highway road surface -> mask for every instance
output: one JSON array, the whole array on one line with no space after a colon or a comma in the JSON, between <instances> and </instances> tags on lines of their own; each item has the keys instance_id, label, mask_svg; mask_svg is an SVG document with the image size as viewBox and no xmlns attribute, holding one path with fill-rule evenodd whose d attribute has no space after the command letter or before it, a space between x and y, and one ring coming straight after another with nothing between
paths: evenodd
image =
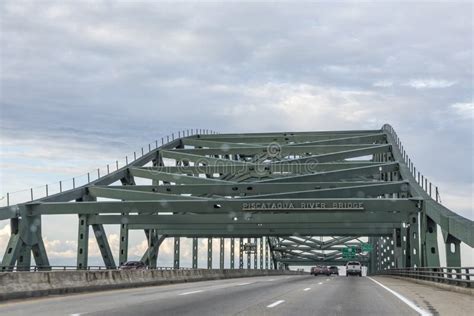
<instances>
[{"instance_id":1,"label":"highway road surface","mask_svg":"<svg viewBox=\"0 0 474 316\"><path fill-rule=\"evenodd\" d=\"M295 275L232 279L189 283L98 292L6 302L0 305L0 315L115 315L261 315L422 315L439 314L431 304L431 310L419 306L408 297L404 297L400 292L393 291L393 287L403 288L393 282L392 290L383 284L385 278L321 276ZM471 297L467 296L468 304Z\"/></svg>"}]
</instances>

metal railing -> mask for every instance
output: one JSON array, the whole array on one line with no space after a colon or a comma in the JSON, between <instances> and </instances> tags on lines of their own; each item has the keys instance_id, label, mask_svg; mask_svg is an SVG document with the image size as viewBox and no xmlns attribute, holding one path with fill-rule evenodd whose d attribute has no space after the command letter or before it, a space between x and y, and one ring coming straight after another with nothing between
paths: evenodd
<instances>
[{"instance_id":1,"label":"metal railing","mask_svg":"<svg viewBox=\"0 0 474 316\"><path fill-rule=\"evenodd\" d=\"M377 272L377 274L384 275L388 275L405 277L429 281L448 284L473 288L474 286L474 267L417 267L415 268L407 268L389 269Z\"/></svg>"},{"instance_id":2,"label":"metal railing","mask_svg":"<svg viewBox=\"0 0 474 316\"><path fill-rule=\"evenodd\" d=\"M418 170L406 152L402 143L396 132L392 126L386 123L381 129L391 134L391 136L395 139L396 145L402 156L404 161L408 168L411 174L423 190L431 197L437 202L441 204L441 198L439 190L437 186L435 186Z\"/></svg>"},{"instance_id":3,"label":"metal railing","mask_svg":"<svg viewBox=\"0 0 474 316\"><path fill-rule=\"evenodd\" d=\"M0 272L33 272L56 271L95 271L114 270L118 270L121 268L112 268L104 266L90 266L79 268L76 266L68 266L64 265L62 266L37 266L23 267L19 266L1 267L3 268ZM150 267L143 268L149 270L192 270L192 268L188 268L184 267L177 268L171 267L156 267L148 268Z\"/></svg>"},{"instance_id":4,"label":"metal railing","mask_svg":"<svg viewBox=\"0 0 474 316\"><path fill-rule=\"evenodd\" d=\"M165 144L177 139L190 136L202 134L217 134L217 132L207 129L187 129L165 136L160 139L141 147L139 151L134 151L132 155L127 155L122 159L116 160L112 163L104 165L101 167L78 176L53 183L12 192L7 192L4 196L0 196L0 207L3 207L28 202L73 189L86 185L98 179L124 167L150 152Z\"/></svg>"}]
</instances>

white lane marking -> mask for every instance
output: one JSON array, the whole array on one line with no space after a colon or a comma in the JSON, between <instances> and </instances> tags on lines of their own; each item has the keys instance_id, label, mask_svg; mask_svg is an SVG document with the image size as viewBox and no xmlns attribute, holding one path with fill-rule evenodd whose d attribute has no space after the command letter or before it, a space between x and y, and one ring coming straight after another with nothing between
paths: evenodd
<instances>
[{"instance_id":1,"label":"white lane marking","mask_svg":"<svg viewBox=\"0 0 474 316\"><path fill-rule=\"evenodd\" d=\"M187 295L196 293L203 292L203 290L198 290L194 291L188 292L177 294L181 296L183 295Z\"/></svg>"},{"instance_id":2,"label":"white lane marking","mask_svg":"<svg viewBox=\"0 0 474 316\"><path fill-rule=\"evenodd\" d=\"M263 280L269 282L275 281L275 279L271 279L267 280Z\"/></svg>"},{"instance_id":3,"label":"white lane marking","mask_svg":"<svg viewBox=\"0 0 474 316\"><path fill-rule=\"evenodd\" d=\"M267 306L267 308L272 308L286 301L282 300L278 300L280 301L277 301Z\"/></svg>"},{"instance_id":4,"label":"white lane marking","mask_svg":"<svg viewBox=\"0 0 474 316\"><path fill-rule=\"evenodd\" d=\"M236 286L240 286L252 284L252 282L248 282L246 283L242 283L236 284Z\"/></svg>"},{"instance_id":5,"label":"white lane marking","mask_svg":"<svg viewBox=\"0 0 474 316\"><path fill-rule=\"evenodd\" d=\"M330 281L330 279L326 279L326 281Z\"/></svg>"},{"instance_id":6,"label":"white lane marking","mask_svg":"<svg viewBox=\"0 0 474 316\"><path fill-rule=\"evenodd\" d=\"M304 291L308 291L312 289L310 288L305 288Z\"/></svg>"},{"instance_id":7,"label":"white lane marking","mask_svg":"<svg viewBox=\"0 0 474 316\"><path fill-rule=\"evenodd\" d=\"M79 316L83 314L81 313L72 313L74 314L70 314L70 316Z\"/></svg>"},{"instance_id":8,"label":"white lane marking","mask_svg":"<svg viewBox=\"0 0 474 316\"><path fill-rule=\"evenodd\" d=\"M366 277L369 279L385 289L391 293L402 301L421 315L424 316L431 316L432 314L425 310L419 307L414 303L400 294L391 289L387 287L381 283L370 277Z\"/></svg>"},{"instance_id":9,"label":"white lane marking","mask_svg":"<svg viewBox=\"0 0 474 316\"><path fill-rule=\"evenodd\" d=\"M317 283L320 285L321 285L324 283L322 282Z\"/></svg>"}]
</instances>

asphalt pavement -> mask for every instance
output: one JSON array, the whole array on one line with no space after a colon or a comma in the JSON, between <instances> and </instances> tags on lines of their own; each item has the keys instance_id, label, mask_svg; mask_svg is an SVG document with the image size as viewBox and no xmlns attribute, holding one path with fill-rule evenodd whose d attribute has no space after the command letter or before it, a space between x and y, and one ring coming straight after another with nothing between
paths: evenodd
<instances>
[{"instance_id":1,"label":"asphalt pavement","mask_svg":"<svg viewBox=\"0 0 474 316\"><path fill-rule=\"evenodd\" d=\"M276 276L232 279L179 284L88 293L6 302L0 305L0 315L115 315L270 315L274 316L279 315L420 315L418 311L371 278L363 277L294 275L290 276Z\"/></svg>"}]
</instances>

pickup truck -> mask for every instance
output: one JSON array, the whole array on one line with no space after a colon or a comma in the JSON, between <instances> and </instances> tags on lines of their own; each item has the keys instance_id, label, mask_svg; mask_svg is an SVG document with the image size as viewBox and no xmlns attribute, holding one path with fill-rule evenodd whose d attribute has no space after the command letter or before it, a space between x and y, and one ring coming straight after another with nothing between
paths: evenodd
<instances>
[{"instance_id":1,"label":"pickup truck","mask_svg":"<svg viewBox=\"0 0 474 316\"><path fill-rule=\"evenodd\" d=\"M346 276L353 275L359 275L360 278L362 275L362 268L360 262L356 261L348 261L346 265Z\"/></svg>"}]
</instances>

